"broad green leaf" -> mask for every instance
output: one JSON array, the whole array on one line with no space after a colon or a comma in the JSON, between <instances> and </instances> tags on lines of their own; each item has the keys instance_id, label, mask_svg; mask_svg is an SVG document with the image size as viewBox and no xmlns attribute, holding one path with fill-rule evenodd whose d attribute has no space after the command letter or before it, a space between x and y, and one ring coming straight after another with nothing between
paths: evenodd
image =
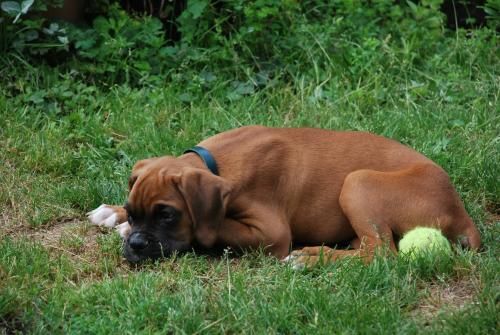
<instances>
[{"instance_id":1,"label":"broad green leaf","mask_svg":"<svg viewBox=\"0 0 500 335\"><path fill-rule=\"evenodd\" d=\"M78 49L86 50L91 48L96 44L96 40L91 38L89 38L85 39L79 40L75 42L75 48Z\"/></svg>"},{"instance_id":2,"label":"broad green leaf","mask_svg":"<svg viewBox=\"0 0 500 335\"><path fill-rule=\"evenodd\" d=\"M253 94L255 90L253 84L249 82L244 83L238 82L234 90L235 93L241 95L246 95Z\"/></svg>"},{"instance_id":3,"label":"broad green leaf","mask_svg":"<svg viewBox=\"0 0 500 335\"><path fill-rule=\"evenodd\" d=\"M192 14L194 19L196 19L200 17L208 3L207 1L199 0L198 1L194 1L190 2L189 3L187 10Z\"/></svg>"},{"instance_id":4,"label":"broad green leaf","mask_svg":"<svg viewBox=\"0 0 500 335\"><path fill-rule=\"evenodd\" d=\"M14 1L3 1L0 6L2 10L11 15L18 15L20 12L21 14L21 9L20 4Z\"/></svg>"},{"instance_id":5,"label":"broad green leaf","mask_svg":"<svg viewBox=\"0 0 500 335\"><path fill-rule=\"evenodd\" d=\"M68 44L69 42L68 37L64 36L59 36L57 37L59 41L63 44Z\"/></svg>"},{"instance_id":6,"label":"broad green leaf","mask_svg":"<svg viewBox=\"0 0 500 335\"><path fill-rule=\"evenodd\" d=\"M31 6L33 5L34 1L35 0L26 0L22 2L21 8L21 12L24 14L26 14Z\"/></svg>"},{"instance_id":7,"label":"broad green leaf","mask_svg":"<svg viewBox=\"0 0 500 335\"><path fill-rule=\"evenodd\" d=\"M175 56L178 52L179 51L177 47L168 46L160 49L160 54L163 56L171 56L169 57Z\"/></svg>"},{"instance_id":8,"label":"broad green leaf","mask_svg":"<svg viewBox=\"0 0 500 335\"><path fill-rule=\"evenodd\" d=\"M59 25L56 23L51 23L49 27L50 30L54 32L55 32L59 30Z\"/></svg>"},{"instance_id":9,"label":"broad green leaf","mask_svg":"<svg viewBox=\"0 0 500 335\"><path fill-rule=\"evenodd\" d=\"M414 13L416 13L418 9L416 4L411 1L406 1L410 8Z\"/></svg>"},{"instance_id":10,"label":"broad green leaf","mask_svg":"<svg viewBox=\"0 0 500 335\"><path fill-rule=\"evenodd\" d=\"M26 32L25 39L27 41L32 41L38 38L39 36L38 32L35 30L30 30Z\"/></svg>"}]
</instances>

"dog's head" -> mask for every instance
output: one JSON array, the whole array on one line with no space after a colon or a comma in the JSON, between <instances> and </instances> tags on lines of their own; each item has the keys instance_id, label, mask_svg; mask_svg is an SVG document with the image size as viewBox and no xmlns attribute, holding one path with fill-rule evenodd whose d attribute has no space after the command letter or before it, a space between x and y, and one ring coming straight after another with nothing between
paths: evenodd
<instances>
[{"instance_id":1,"label":"dog's head","mask_svg":"<svg viewBox=\"0 0 500 335\"><path fill-rule=\"evenodd\" d=\"M128 220L131 230L124 242L124 256L131 262L135 263L147 259L153 259L169 255L176 251L182 252L188 250L194 245L199 245L209 249L216 242L218 225L224 220L229 192L229 187L226 181L206 170L190 167L185 161L172 157L163 157L139 161L134 167L129 182L129 197L125 207L128 213Z\"/></svg>"}]
</instances>

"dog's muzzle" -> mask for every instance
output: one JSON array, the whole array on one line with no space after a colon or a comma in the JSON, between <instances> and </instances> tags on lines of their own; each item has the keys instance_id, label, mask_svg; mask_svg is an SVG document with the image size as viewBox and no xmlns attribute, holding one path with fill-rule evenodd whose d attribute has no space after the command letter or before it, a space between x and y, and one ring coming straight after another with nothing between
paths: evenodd
<instances>
[{"instance_id":1,"label":"dog's muzzle","mask_svg":"<svg viewBox=\"0 0 500 335\"><path fill-rule=\"evenodd\" d=\"M150 242L145 234L138 232L134 232L136 233L131 234L128 239L128 244L132 250L137 251L143 250L148 246Z\"/></svg>"},{"instance_id":2,"label":"dog's muzzle","mask_svg":"<svg viewBox=\"0 0 500 335\"><path fill-rule=\"evenodd\" d=\"M132 232L124 242L123 249L123 255L128 261L132 263L136 263L141 262L147 259L155 259L166 256L170 254L166 247L166 243L162 243L158 241L151 236L146 233L142 232Z\"/></svg>"},{"instance_id":3,"label":"dog's muzzle","mask_svg":"<svg viewBox=\"0 0 500 335\"><path fill-rule=\"evenodd\" d=\"M123 244L123 255L130 263L138 263L148 259L153 260L165 257L170 257L175 252L184 252L189 250L192 248L189 242L172 239L159 240L152 235L146 232L137 231L130 234Z\"/></svg>"}]
</instances>

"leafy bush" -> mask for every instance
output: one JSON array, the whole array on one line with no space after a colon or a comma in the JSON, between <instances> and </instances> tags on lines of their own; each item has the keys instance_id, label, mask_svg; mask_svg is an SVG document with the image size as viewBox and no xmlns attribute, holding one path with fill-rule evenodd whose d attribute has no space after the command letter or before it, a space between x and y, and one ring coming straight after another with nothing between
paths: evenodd
<instances>
[{"instance_id":1,"label":"leafy bush","mask_svg":"<svg viewBox=\"0 0 500 335\"><path fill-rule=\"evenodd\" d=\"M210 61L224 64L228 67L234 64L246 64L258 70L269 68L284 68L291 73L308 72L315 67L342 65L354 63L360 65L356 55L363 52L362 48L381 48L380 40L386 39L391 42L400 43L403 36L411 41L412 47L420 49L425 52L428 48L429 40L443 34L443 16L439 10L442 0L433 0L423 1L418 5L410 1L405 5L396 5L391 0L381 0L361 3L344 0L327 1L323 0L293 1L250 1L237 0L225 1L221 7L208 0L188 1L188 7L179 19L183 45L203 51L210 50Z\"/></svg>"},{"instance_id":2,"label":"leafy bush","mask_svg":"<svg viewBox=\"0 0 500 335\"><path fill-rule=\"evenodd\" d=\"M165 49L165 41L163 35L163 29L160 21L154 18L148 17L132 19L125 12L116 6L112 6L108 13L108 17L97 17L94 21L92 27L87 29L72 28L69 33L70 38L74 43L77 57L82 62L80 70L99 79L108 81L109 83L122 82L137 84L144 78L161 74L169 64L168 49Z\"/></svg>"},{"instance_id":3,"label":"leafy bush","mask_svg":"<svg viewBox=\"0 0 500 335\"><path fill-rule=\"evenodd\" d=\"M27 13L45 11L49 7L57 7L63 5L63 0L47 0L41 1L27 0L19 1L4 1L0 2L0 51L13 50L22 54L40 55L46 53L50 50L68 50L69 43L65 29L61 27L56 23L48 24L47 20L41 17L35 17L27 16Z\"/></svg>"},{"instance_id":4,"label":"leafy bush","mask_svg":"<svg viewBox=\"0 0 500 335\"><path fill-rule=\"evenodd\" d=\"M437 46L434 42L445 34L444 16L440 11L442 0L407 1L398 5L391 0L353 2L349 0L256 0L252 1L238 0L215 1L205 0L190 0L177 21L182 36L179 42L169 41L160 20L149 16L129 15L113 0L103 0L92 4L107 10L106 15L95 18L91 26L84 28L67 25L49 24L43 19L25 19L22 14L14 24L4 19L1 25L6 34L2 44L2 51L14 50L26 57L30 54L39 55L51 50L55 53L65 52L68 61L59 67L77 72L89 80L108 85L125 82L132 86L165 82L175 77L177 81L191 82L201 80L199 87L209 86L214 73L236 80L232 85L236 96L247 94L271 82L273 77L284 76L290 78L305 77L320 83L331 77L342 77L344 72L357 80L371 67L386 71L395 62L413 65L421 63L434 54ZM490 0L486 6L494 18L495 0ZM389 45L400 53L388 56L385 51ZM31 0L18 3L20 8ZM9 18L20 15L12 11ZM188 91L184 96L186 101L190 100ZM43 2L52 4L61 0Z\"/></svg>"},{"instance_id":5,"label":"leafy bush","mask_svg":"<svg viewBox=\"0 0 500 335\"><path fill-rule=\"evenodd\" d=\"M500 29L500 0L487 0L485 4L484 8L487 18L488 25L497 30Z\"/></svg>"}]
</instances>

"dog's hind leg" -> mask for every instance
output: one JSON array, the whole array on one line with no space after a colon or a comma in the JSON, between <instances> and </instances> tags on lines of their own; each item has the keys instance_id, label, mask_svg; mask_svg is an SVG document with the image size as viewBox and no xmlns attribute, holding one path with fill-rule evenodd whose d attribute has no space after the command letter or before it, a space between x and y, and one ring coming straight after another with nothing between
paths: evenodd
<instances>
[{"instance_id":1,"label":"dog's hind leg","mask_svg":"<svg viewBox=\"0 0 500 335\"><path fill-rule=\"evenodd\" d=\"M325 262L334 260L348 256L358 256L367 262L371 261L377 249L386 245L390 251L397 252L393 236L400 236L417 226L425 226L439 228L451 242L459 242L474 249L480 248L480 239L476 228L466 212L458 195L452 186L446 173L439 167L433 164L425 163L414 165L406 169L392 172L381 172L370 170L359 170L351 173L345 179L339 199L340 206L348 219L360 242L358 250L335 250L324 248L306 248L292 253L292 262L296 265L301 264L312 265L321 259ZM312 256L309 260L306 256Z\"/></svg>"}]
</instances>

